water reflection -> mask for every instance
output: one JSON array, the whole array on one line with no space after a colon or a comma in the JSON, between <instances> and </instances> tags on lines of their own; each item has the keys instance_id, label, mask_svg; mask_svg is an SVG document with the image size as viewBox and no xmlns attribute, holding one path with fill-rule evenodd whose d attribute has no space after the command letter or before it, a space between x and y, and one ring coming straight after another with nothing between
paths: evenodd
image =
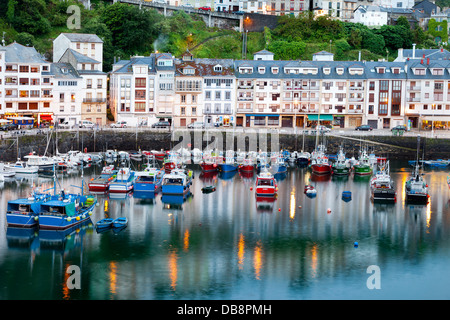
<instances>
[{"instance_id":1,"label":"water reflection","mask_svg":"<svg viewBox=\"0 0 450 320\"><path fill-rule=\"evenodd\" d=\"M450 262L450 208L446 183L447 173L442 171L426 172L426 178L430 186L431 200L428 205L409 205L400 199L409 170L392 166L391 170L398 194L397 202L392 204L371 203L368 178L344 177L315 178L307 169L289 169L285 178L278 183L278 196L273 198L255 198L254 184L256 177L235 173L230 177L218 174L209 177L201 176L197 167L191 196L185 198L167 197L157 194L128 194L118 198L107 195L97 195L98 203L90 223L64 233L46 233L42 231L5 228L0 230L0 269L1 275L2 299L27 298L36 299L43 295L53 299L236 299L289 299L333 297L332 291L343 293L338 298L371 298L365 287L365 268L370 264L380 265L384 277L391 279L404 272L427 277L424 271L428 265L441 266ZM33 186L29 180L5 181L0 198L0 208L4 210L8 200L28 194ZM125 216L129 219L129 226L117 235L111 232L93 233L93 224L103 218ZM83 271L83 290L76 292L65 287L67 276L65 269L71 264L79 265ZM405 287L413 285L416 297L424 297L424 281L409 279L410 283L402 282ZM67 188L79 184L79 174L63 176L62 185ZM316 198L308 198L303 191L306 184L313 184L318 191ZM37 177L33 179L36 187L51 187L51 179ZM213 193L203 194L200 188L213 183L218 189ZM33 279L31 275L43 280L32 290L24 290ZM393 289L386 286L380 295L388 298L402 286ZM447 284L445 279L434 283L425 281L433 290ZM348 202L342 201L342 191L352 191L352 199ZM94 171L94 167L83 172L87 180ZM0 223L5 226L5 216L0 214ZM355 241L360 242L357 250L352 246Z\"/></svg>"}]
</instances>

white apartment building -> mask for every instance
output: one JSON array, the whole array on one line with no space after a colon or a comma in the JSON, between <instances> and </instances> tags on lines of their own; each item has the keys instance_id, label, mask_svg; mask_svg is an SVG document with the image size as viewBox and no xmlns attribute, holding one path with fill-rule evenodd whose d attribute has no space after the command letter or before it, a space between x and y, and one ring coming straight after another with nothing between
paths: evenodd
<instances>
[{"instance_id":1,"label":"white apartment building","mask_svg":"<svg viewBox=\"0 0 450 320\"><path fill-rule=\"evenodd\" d=\"M67 49L71 49L77 52L98 62L99 63L98 70L103 70L102 61L103 63L103 42L97 35L93 34L69 33L61 33L53 42L53 62L59 62L61 58L66 52Z\"/></svg>"},{"instance_id":2,"label":"white apartment building","mask_svg":"<svg viewBox=\"0 0 450 320\"><path fill-rule=\"evenodd\" d=\"M53 99L53 84L51 83L50 68L50 63L44 60L40 54L33 48L24 46L14 42L0 49L1 58L0 63L1 68L0 73L0 88L1 104L0 115L2 118L15 117L33 117L35 123L39 123L46 121L52 121L53 115L50 106Z\"/></svg>"},{"instance_id":3,"label":"white apartment building","mask_svg":"<svg viewBox=\"0 0 450 320\"><path fill-rule=\"evenodd\" d=\"M62 33L54 40L54 54L53 56L54 62L65 63L70 63L81 77L81 86L82 100L81 113L79 117L82 120L88 120L93 122L100 126L106 125L107 121L106 115L107 109L107 74L103 72L103 42L98 36L90 34ZM63 108L68 108L72 109L71 101L63 101L68 104ZM61 109L61 101L59 101Z\"/></svg>"},{"instance_id":4,"label":"white apartment building","mask_svg":"<svg viewBox=\"0 0 450 320\"><path fill-rule=\"evenodd\" d=\"M53 98L50 112L54 115L53 119L54 123L61 123L68 121L72 126L80 122L81 116L83 97L82 91L83 85L83 79L70 63L52 63L50 71L51 78L51 82L53 86Z\"/></svg>"},{"instance_id":5,"label":"white apartment building","mask_svg":"<svg viewBox=\"0 0 450 320\"><path fill-rule=\"evenodd\" d=\"M372 5L368 6L361 5L354 11L354 15L350 22L356 23L360 23L369 27L379 27L388 24L388 12L381 7Z\"/></svg>"},{"instance_id":6,"label":"white apartment building","mask_svg":"<svg viewBox=\"0 0 450 320\"><path fill-rule=\"evenodd\" d=\"M113 69L110 75L110 103L111 109L116 121L127 121L128 125L149 125L158 121L155 110L155 85L157 81L156 76L155 59L154 55L147 57L133 57L129 60L122 60L113 65Z\"/></svg>"}]
</instances>

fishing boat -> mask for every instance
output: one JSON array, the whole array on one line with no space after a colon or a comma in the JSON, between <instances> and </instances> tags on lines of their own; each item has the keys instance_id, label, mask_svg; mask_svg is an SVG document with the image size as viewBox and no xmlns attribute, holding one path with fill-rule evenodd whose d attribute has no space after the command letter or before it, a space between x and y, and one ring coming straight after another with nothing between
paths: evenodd
<instances>
[{"instance_id":1,"label":"fishing boat","mask_svg":"<svg viewBox=\"0 0 450 320\"><path fill-rule=\"evenodd\" d=\"M39 214L39 228L49 230L63 230L71 227L86 221L89 219L95 207L97 201L93 196L80 194L65 194L63 190L59 196L54 196L48 201L42 203Z\"/></svg>"},{"instance_id":2,"label":"fishing boat","mask_svg":"<svg viewBox=\"0 0 450 320\"><path fill-rule=\"evenodd\" d=\"M331 174L332 170L331 165L329 162L328 158L325 153L325 146L321 143L316 149L311 156L311 165L310 165L312 172L316 174L321 175Z\"/></svg>"},{"instance_id":3,"label":"fishing boat","mask_svg":"<svg viewBox=\"0 0 450 320\"><path fill-rule=\"evenodd\" d=\"M39 169L39 167L37 166L32 166L27 163L27 162L19 160L18 160L13 164L9 164L5 165L6 168L11 170L15 172L17 174L34 174L38 173Z\"/></svg>"},{"instance_id":4,"label":"fishing boat","mask_svg":"<svg viewBox=\"0 0 450 320\"><path fill-rule=\"evenodd\" d=\"M170 173L173 169L178 168L180 168L182 164L180 156L176 153L172 151L170 152L169 152L168 156L164 161L164 169L166 173Z\"/></svg>"},{"instance_id":5,"label":"fishing boat","mask_svg":"<svg viewBox=\"0 0 450 320\"><path fill-rule=\"evenodd\" d=\"M106 218L99 220L96 224L96 228L97 230L102 229L106 229L112 227L112 224L114 219L110 218Z\"/></svg>"},{"instance_id":6,"label":"fishing boat","mask_svg":"<svg viewBox=\"0 0 450 320\"><path fill-rule=\"evenodd\" d=\"M152 150L151 152L156 160L163 161L166 156L166 152L163 150L157 151L159 150Z\"/></svg>"},{"instance_id":7,"label":"fishing boat","mask_svg":"<svg viewBox=\"0 0 450 320\"><path fill-rule=\"evenodd\" d=\"M257 177L256 182L256 196L265 196L272 197L276 195L278 190L277 186L277 182L273 175L267 170L263 170Z\"/></svg>"},{"instance_id":8,"label":"fishing boat","mask_svg":"<svg viewBox=\"0 0 450 320\"><path fill-rule=\"evenodd\" d=\"M125 193L129 192L133 190L134 181L135 179L135 172L133 171L129 168L120 168L117 173L115 178L110 182L109 187L109 192L112 193Z\"/></svg>"},{"instance_id":9,"label":"fishing boat","mask_svg":"<svg viewBox=\"0 0 450 320\"><path fill-rule=\"evenodd\" d=\"M108 191L110 182L111 182L115 173L114 169L114 165L109 165L111 166L107 166L103 167L100 176L91 179L88 183L88 185L89 191L94 192L104 192Z\"/></svg>"},{"instance_id":10,"label":"fishing boat","mask_svg":"<svg viewBox=\"0 0 450 320\"><path fill-rule=\"evenodd\" d=\"M389 201L396 202L396 193L395 189L394 184L389 174L389 160L384 164L380 164L379 168L373 177L370 182L371 192L371 197L373 201Z\"/></svg>"},{"instance_id":11,"label":"fishing boat","mask_svg":"<svg viewBox=\"0 0 450 320\"><path fill-rule=\"evenodd\" d=\"M142 171L136 172L136 179L134 183L134 192L155 192L159 191L160 187L161 187L163 178L166 172L162 169L154 167L148 167Z\"/></svg>"},{"instance_id":12,"label":"fishing boat","mask_svg":"<svg viewBox=\"0 0 450 320\"><path fill-rule=\"evenodd\" d=\"M4 178L13 177L15 176L16 172L4 164L4 163L0 163L0 175L4 177Z\"/></svg>"},{"instance_id":13,"label":"fishing boat","mask_svg":"<svg viewBox=\"0 0 450 320\"><path fill-rule=\"evenodd\" d=\"M117 228L121 228L127 226L128 222L128 219L125 217L118 217L112 221L112 227Z\"/></svg>"},{"instance_id":14,"label":"fishing boat","mask_svg":"<svg viewBox=\"0 0 450 320\"><path fill-rule=\"evenodd\" d=\"M366 150L364 148L360 153L360 155L358 159L358 162L353 166L355 175L371 175L373 172L373 168Z\"/></svg>"},{"instance_id":15,"label":"fishing boat","mask_svg":"<svg viewBox=\"0 0 450 320\"><path fill-rule=\"evenodd\" d=\"M240 172L248 173L252 172L253 174L254 168L254 164L253 160L249 158L245 158L244 160L243 158L242 164L240 164L238 168Z\"/></svg>"},{"instance_id":16,"label":"fishing boat","mask_svg":"<svg viewBox=\"0 0 450 320\"><path fill-rule=\"evenodd\" d=\"M415 167L410 176L405 183L406 201L414 203L427 204L429 199L428 186L423 176L420 172L420 168L418 158L419 151L420 145L420 136L418 136L417 156L416 163Z\"/></svg>"},{"instance_id":17,"label":"fishing boat","mask_svg":"<svg viewBox=\"0 0 450 320\"><path fill-rule=\"evenodd\" d=\"M283 174L287 172L287 168L283 154L274 154L271 158L271 164L272 172L274 175L279 174Z\"/></svg>"},{"instance_id":18,"label":"fishing boat","mask_svg":"<svg viewBox=\"0 0 450 320\"><path fill-rule=\"evenodd\" d=\"M332 174L335 175L348 175L350 172L350 165L348 161L346 159L345 154L342 147L340 147L337 157L336 161L332 164Z\"/></svg>"},{"instance_id":19,"label":"fishing boat","mask_svg":"<svg viewBox=\"0 0 450 320\"><path fill-rule=\"evenodd\" d=\"M40 156L32 154L25 156L26 160L27 158L27 164L30 166L37 166L40 172L41 171L51 171L55 169L54 161L50 158L46 156Z\"/></svg>"},{"instance_id":20,"label":"fishing boat","mask_svg":"<svg viewBox=\"0 0 450 320\"><path fill-rule=\"evenodd\" d=\"M445 168L449 166L450 162L449 160L438 159L436 160L427 160L423 161L423 164L426 166L434 168Z\"/></svg>"},{"instance_id":21,"label":"fishing boat","mask_svg":"<svg viewBox=\"0 0 450 320\"><path fill-rule=\"evenodd\" d=\"M202 171L203 172L207 173L208 172L216 172L219 170L219 166L217 163L215 158L210 156L205 156L200 164Z\"/></svg>"},{"instance_id":22,"label":"fishing boat","mask_svg":"<svg viewBox=\"0 0 450 320\"><path fill-rule=\"evenodd\" d=\"M187 195L190 191L190 182L188 177L185 173L175 170L170 173L165 175L163 179L161 190L162 190L162 195Z\"/></svg>"},{"instance_id":23,"label":"fishing boat","mask_svg":"<svg viewBox=\"0 0 450 320\"><path fill-rule=\"evenodd\" d=\"M216 191L216 186L212 185L213 186L208 186L204 187L200 190L202 190L202 193L210 193Z\"/></svg>"},{"instance_id":24,"label":"fishing boat","mask_svg":"<svg viewBox=\"0 0 450 320\"><path fill-rule=\"evenodd\" d=\"M50 199L52 195L48 194L37 193L33 192L29 197L25 198L21 198L13 200L8 201L7 205L6 218L8 227L13 227L30 228L34 227L38 225L39 213L41 210L41 204Z\"/></svg>"},{"instance_id":25,"label":"fishing boat","mask_svg":"<svg viewBox=\"0 0 450 320\"><path fill-rule=\"evenodd\" d=\"M222 172L230 172L237 171L238 167L238 165L235 160L234 157L226 157L224 162L220 163L219 166L219 170Z\"/></svg>"}]
</instances>

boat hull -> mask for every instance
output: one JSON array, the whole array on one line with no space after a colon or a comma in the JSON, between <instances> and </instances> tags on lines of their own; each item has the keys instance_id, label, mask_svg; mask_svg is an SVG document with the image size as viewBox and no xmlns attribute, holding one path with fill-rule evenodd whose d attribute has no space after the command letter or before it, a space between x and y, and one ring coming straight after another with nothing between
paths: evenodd
<instances>
[{"instance_id":1,"label":"boat hull","mask_svg":"<svg viewBox=\"0 0 450 320\"><path fill-rule=\"evenodd\" d=\"M127 193L132 191L133 189L133 183L131 182L122 183L118 182L114 182L116 183L111 183L109 186L109 192L112 193Z\"/></svg>"},{"instance_id":2,"label":"boat hull","mask_svg":"<svg viewBox=\"0 0 450 320\"><path fill-rule=\"evenodd\" d=\"M254 166L252 165L241 165L239 168L240 171L245 172L253 172L254 170Z\"/></svg>"},{"instance_id":3,"label":"boat hull","mask_svg":"<svg viewBox=\"0 0 450 320\"><path fill-rule=\"evenodd\" d=\"M213 163L201 163L201 168L203 172L214 172L218 171L219 168L217 164Z\"/></svg>"},{"instance_id":4,"label":"boat hull","mask_svg":"<svg viewBox=\"0 0 450 320\"><path fill-rule=\"evenodd\" d=\"M187 186L179 185L162 185L162 186L161 190L163 195L184 195L188 193L189 192L189 188Z\"/></svg>"},{"instance_id":5,"label":"boat hull","mask_svg":"<svg viewBox=\"0 0 450 320\"><path fill-rule=\"evenodd\" d=\"M427 204L429 200L429 199L428 195L424 194L415 193L411 193L407 192L406 195L406 202L410 203L423 204Z\"/></svg>"},{"instance_id":6,"label":"boat hull","mask_svg":"<svg viewBox=\"0 0 450 320\"><path fill-rule=\"evenodd\" d=\"M229 172L236 171L238 167L236 166L238 165L230 164L221 164L219 165L220 171L225 172Z\"/></svg>"},{"instance_id":7,"label":"boat hull","mask_svg":"<svg viewBox=\"0 0 450 320\"><path fill-rule=\"evenodd\" d=\"M88 183L89 191L94 192L104 192L108 191L109 187L109 183Z\"/></svg>"},{"instance_id":8,"label":"boat hull","mask_svg":"<svg viewBox=\"0 0 450 320\"><path fill-rule=\"evenodd\" d=\"M354 170L355 175L371 175L373 172L371 167L369 166L355 166L354 168L355 172Z\"/></svg>"},{"instance_id":9,"label":"boat hull","mask_svg":"<svg viewBox=\"0 0 450 320\"><path fill-rule=\"evenodd\" d=\"M256 187L256 196L261 197L274 197L277 193L276 188L271 186L260 186Z\"/></svg>"},{"instance_id":10,"label":"boat hull","mask_svg":"<svg viewBox=\"0 0 450 320\"><path fill-rule=\"evenodd\" d=\"M373 201L386 201L395 202L396 200L396 193L394 189L386 188L376 188L372 190L372 197Z\"/></svg>"},{"instance_id":11,"label":"boat hull","mask_svg":"<svg viewBox=\"0 0 450 320\"><path fill-rule=\"evenodd\" d=\"M330 174L331 172L331 166L328 164L313 164L311 167L312 172L319 175Z\"/></svg>"},{"instance_id":12,"label":"boat hull","mask_svg":"<svg viewBox=\"0 0 450 320\"><path fill-rule=\"evenodd\" d=\"M332 169L332 173L335 175L348 175L350 172L350 168L349 168L345 166L333 166Z\"/></svg>"},{"instance_id":13,"label":"boat hull","mask_svg":"<svg viewBox=\"0 0 450 320\"><path fill-rule=\"evenodd\" d=\"M158 192L161 186L161 182L154 183L152 182L135 182L134 187L134 191L137 192Z\"/></svg>"},{"instance_id":14,"label":"boat hull","mask_svg":"<svg viewBox=\"0 0 450 320\"><path fill-rule=\"evenodd\" d=\"M39 228L45 230L64 230L84 222L89 220L93 210L95 206L95 203L85 209L81 212L72 217L59 216L49 215L39 215Z\"/></svg>"},{"instance_id":15,"label":"boat hull","mask_svg":"<svg viewBox=\"0 0 450 320\"><path fill-rule=\"evenodd\" d=\"M7 226L10 227L28 228L32 228L38 225L38 216L36 215L27 214L23 214L7 213L6 216L7 222Z\"/></svg>"}]
</instances>

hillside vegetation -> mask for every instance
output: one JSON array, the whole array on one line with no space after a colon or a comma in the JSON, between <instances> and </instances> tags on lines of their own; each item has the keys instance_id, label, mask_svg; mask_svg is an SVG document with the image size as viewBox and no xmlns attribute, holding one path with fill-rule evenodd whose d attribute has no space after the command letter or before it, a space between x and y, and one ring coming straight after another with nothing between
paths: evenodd
<instances>
[{"instance_id":1,"label":"hillside vegetation","mask_svg":"<svg viewBox=\"0 0 450 320\"><path fill-rule=\"evenodd\" d=\"M169 52L178 57L188 48L196 57L213 58L251 59L254 52L264 49L274 52L276 59L292 60L297 59L310 60L314 52L325 50L335 53L335 60L357 60L360 51L362 60L394 59L398 48L411 48L413 43L417 43L417 48L437 47L433 35L429 34L418 27L411 28L406 18L400 17L396 26L384 26L378 29L371 29L360 24L346 23L326 17L313 18L312 13L304 13L298 17L280 16L276 29L248 33L247 50L244 58L242 52L242 36L238 31L208 28L201 18L181 11L167 18L152 9L141 10L137 7L121 3L112 4L108 1L92 0L92 10L85 10L81 4L74 0L5 0L0 3L0 36L4 35L5 44L15 41L24 45L33 46L51 61L52 55L52 41L62 32L71 32L94 33L100 36L104 42L104 71L109 71L115 59L126 59L134 55L148 55L154 51ZM67 20L71 15L65 12L70 5L80 6L81 29L72 30L67 27Z\"/></svg>"}]
</instances>

